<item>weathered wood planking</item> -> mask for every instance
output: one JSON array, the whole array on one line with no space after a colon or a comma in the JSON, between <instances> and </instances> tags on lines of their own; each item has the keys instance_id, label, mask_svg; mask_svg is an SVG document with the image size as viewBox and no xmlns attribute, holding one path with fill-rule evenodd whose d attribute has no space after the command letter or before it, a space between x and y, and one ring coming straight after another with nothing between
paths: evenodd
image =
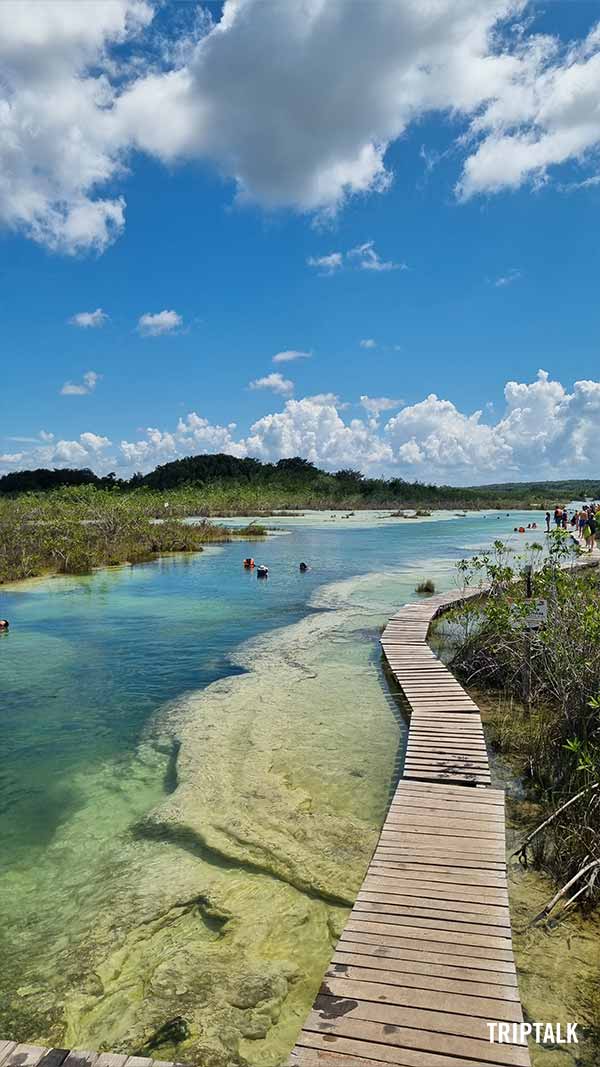
<instances>
[{"instance_id":1,"label":"weathered wood planking","mask_svg":"<svg viewBox=\"0 0 600 1067\"><path fill-rule=\"evenodd\" d=\"M97 1053L86 1050L70 1050L62 1048L51 1048L8 1041L0 1041L0 1067L184 1067L180 1064L142 1057L110 1053Z\"/></svg>"},{"instance_id":2,"label":"weathered wood planking","mask_svg":"<svg viewBox=\"0 0 600 1067\"><path fill-rule=\"evenodd\" d=\"M491 781L485 741L478 707L427 644L427 635L431 621L441 611L464 597L459 592L429 598L427 603L406 605L388 624L381 638L381 645L389 666L402 690L410 711L410 726L404 765L404 778L426 782L455 782L464 785L487 786Z\"/></svg>"},{"instance_id":3,"label":"weathered wood planking","mask_svg":"<svg viewBox=\"0 0 600 1067\"><path fill-rule=\"evenodd\" d=\"M404 768L371 862L314 1004L287 1064L303 1067L530 1067L526 1043L489 1043L489 1022L519 1023L523 1020L512 948L505 853L504 792L490 787L489 764L479 709L426 643L429 625L437 613L463 597L458 593L429 598L427 602L404 607L389 623L381 639L382 648L411 712Z\"/></svg>"}]
</instances>

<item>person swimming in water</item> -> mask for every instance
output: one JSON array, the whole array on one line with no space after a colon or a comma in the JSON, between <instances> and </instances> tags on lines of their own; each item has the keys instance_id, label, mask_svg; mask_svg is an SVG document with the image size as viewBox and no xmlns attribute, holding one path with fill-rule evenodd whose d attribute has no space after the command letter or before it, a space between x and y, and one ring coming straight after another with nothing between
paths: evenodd
<instances>
[{"instance_id":1,"label":"person swimming in water","mask_svg":"<svg viewBox=\"0 0 600 1067\"><path fill-rule=\"evenodd\" d=\"M304 562L302 560L299 565L299 571L303 573L308 571L309 569L308 565Z\"/></svg>"},{"instance_id":2,"label":"person swimming in water","mask_svg":"<svg viewBox=\"0 0 600 1067\"><path fill-rule=\"evenodd\" d=\"M0 619L0 631L8 631L9 627L9 623L7 619Z\"/></svg>"}]
</instances>

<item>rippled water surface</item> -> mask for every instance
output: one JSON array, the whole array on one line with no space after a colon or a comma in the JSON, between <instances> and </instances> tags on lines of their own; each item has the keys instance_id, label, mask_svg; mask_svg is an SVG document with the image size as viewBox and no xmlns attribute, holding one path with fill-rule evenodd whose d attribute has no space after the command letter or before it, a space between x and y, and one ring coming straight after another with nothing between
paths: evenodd
<instances>
[{"instance_id":1,"label":"rippled water surface","mask_svg":"<svg viewBox=\"0 0 600 1067\"><path fill-rule=\"evenodd\" d=\"M491 514L420 521L357 513L350 518L324 514L272 521L279 531L263 543L238 543L144 565L103 570L89 577L44 579L0 590L0 614L11 619L11 632L0 637L1 706L0 720L0 1036L59 1045L120 1048L206 1062L213 1067L245 1061L265 1067L282 1063L307 1010L374 845L396 770L402 722L382 680L377 630L398 605L413 597L417 580L433 576L439 590L454 584L454 562L532 518ZM240 565L248 552L270 565L269 579L262 582ZM306 575L297 570L302 558L312 567Z\"/></svg>"}]
</instances>

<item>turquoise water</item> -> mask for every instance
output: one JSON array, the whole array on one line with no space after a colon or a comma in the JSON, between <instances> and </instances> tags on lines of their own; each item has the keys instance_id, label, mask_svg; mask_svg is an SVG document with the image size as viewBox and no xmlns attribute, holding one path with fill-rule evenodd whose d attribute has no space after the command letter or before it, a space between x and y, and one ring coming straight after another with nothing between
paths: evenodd
<instances>
[{"instance_id":1,"label":"turquoise water","mask_svg":"<svg viewBox=\"0 0 600 1067\"><path fill-rule=\"evenodd\" d=\"M0 1028L4 1037L135 1050L154 1040L161 1051L213 1056L214 1063L279 1064L307 1010L337 929L368 861L395 771L402 725L382 682L376 630L424 577L433 576L439 589L453 585L455 562L500 536L508 539L521 517L490 514L423 522L357 514L349 520L324 515L277 521L280 533L264 543L227 545L198 554L98 572L90 577L40 580L0 591L0 615L10 618L11 630L1 637L0 766ZM269 579L262 582L240 565L248 552L270 565ZM165 1024L183 1015L187 1035L152 1038ZM311 565L308 574L297 571L301 558Z\"/></svg>"}]
</instances>

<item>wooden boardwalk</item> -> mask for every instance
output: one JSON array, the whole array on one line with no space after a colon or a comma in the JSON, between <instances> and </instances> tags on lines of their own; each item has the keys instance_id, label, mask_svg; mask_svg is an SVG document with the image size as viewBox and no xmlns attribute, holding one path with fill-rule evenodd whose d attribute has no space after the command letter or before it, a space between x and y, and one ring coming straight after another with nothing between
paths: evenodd
<instances>
[{"instance_id":1,"label":"wooden boardwalk","mask_svg":"<svg viewBox=\"0 0 600 1067\"><path fill-rule=\"evenodd\" d=\"M506 863L503 790L491 789L489 765L479 709L426 643L431 619L463 596L453 592L403 607L386 627L381 642L388 664L401 687L411 715L404 769L370 865L313 1007L287 1064L297 1067L441 1067L530 1067L527 1046L510 1027L509 1041L491 1043L489 1023L520 1024L522 1017L511 939Z\"/></svg>"},{"instance_id":2,"label":"wooden boardwalk","mask_svg":"<svg viewBox=\"0 0 600 1067\"><path fill-rule=\"evenodd\" d=\"M153 1060L148 1058L111 1053L96 1053L84 1050L70 1050L62 1048L47 1048L40 1046L0 1040L0 1067L153 1067L183 1067L167 1061Z\"/></svg>"}]
</instances>

